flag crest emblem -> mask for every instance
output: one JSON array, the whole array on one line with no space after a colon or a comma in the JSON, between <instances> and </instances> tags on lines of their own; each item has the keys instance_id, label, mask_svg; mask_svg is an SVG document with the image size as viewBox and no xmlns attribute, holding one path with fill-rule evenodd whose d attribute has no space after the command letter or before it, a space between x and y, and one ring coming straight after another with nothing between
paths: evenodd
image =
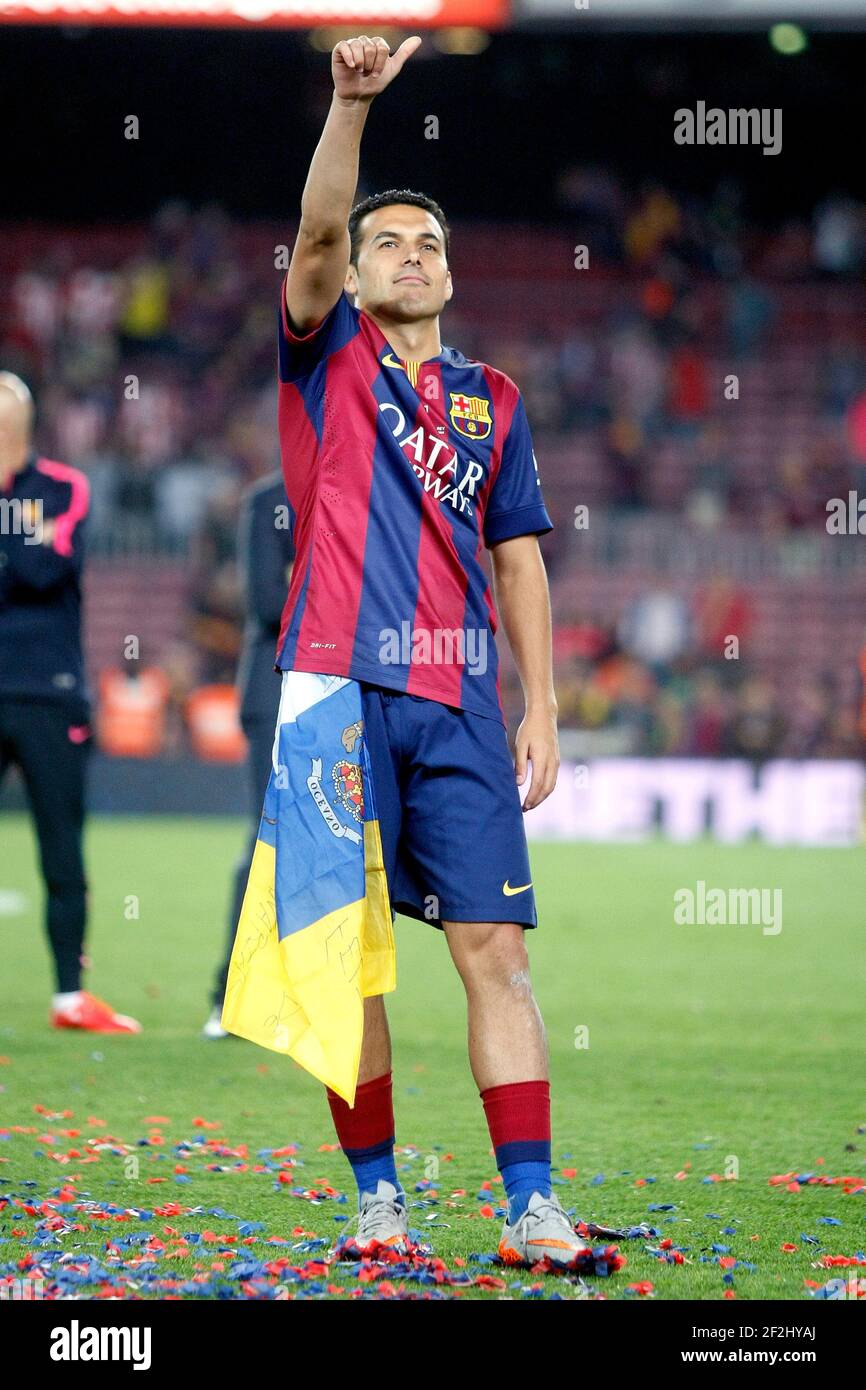
<instances>
[{"instance_id":1,"label":"flag crest emblem","mask_svg":"<svg viewBox=\"0 0 866 1390\"><path fill-rule=\"evenodd\" d=\"M356 821L362 821L364 807L362 777L359 765L345 760L339 760L332 769L332 777L337 799L342 807L353 816Z\"/></svg>"}]
</instances>

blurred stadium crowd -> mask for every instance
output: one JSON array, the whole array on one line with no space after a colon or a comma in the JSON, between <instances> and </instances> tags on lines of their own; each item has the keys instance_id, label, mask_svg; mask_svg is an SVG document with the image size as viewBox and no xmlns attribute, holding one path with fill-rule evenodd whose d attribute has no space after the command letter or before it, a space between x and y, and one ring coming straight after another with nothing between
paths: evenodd
<instances>
[{"instance_id":1,"label":"blurred stadium crowd","mask_svg":"<svg viewBox=\"0 0 866 1390\"><path fill-rule=\"evenodd\" d=\"M806 218L768 229L750 223L738 184L722 183L708 202L685 201L661 186L629 188L608 170L575 166L559 180L562 222L542 227L457 226L452 240L456 298L443 323L444 340L509 372L524 393L555 531L545 546L554 604L557 687L567 752L718 756L859 756L864 570L843 539L827 535L827 502L866 489L866 339L861 275L866 259L866 207L841 196L828 197ZM0 365L28 379L37 398L39 451L86 470L92 486L88 631L94 685L103 668L123 663L100 635L100 611L118 585L129 587L130 605L162 604L175 615L146 635L142 663L165 672L165 746L183 747L183 704L197 685L232 681L241 640L244 597L235 554L238 507L244 487L278 466L275 371L276 250L292 228L234 223L218 208L170 203L146 226L4 227L0 297ZM519 714L519 687L506 660L502 686L509 715ZM793 647L792 592L804 624ZM683 566L679 546L691 546L692 566Z\"/></svg>"}]
</instances>

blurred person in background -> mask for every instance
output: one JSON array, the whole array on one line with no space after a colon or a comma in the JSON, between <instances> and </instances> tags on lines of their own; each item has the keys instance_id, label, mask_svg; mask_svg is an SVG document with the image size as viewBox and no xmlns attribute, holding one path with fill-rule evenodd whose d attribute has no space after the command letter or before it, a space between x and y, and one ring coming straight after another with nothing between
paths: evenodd
<instances>
[{"instance_id":1,"label":"blurred person in background","mask_svg":"<svg viewBox=\"0 0 866 1390\"><path fill-rule=\"evenodd\" d=\"M605 469L607 474L609 496L612 506L624 510L644 510L647 505L647 482L648 470L644 436L636 423L623 416L619 416L610 423L604 435Z\"/></svg>"},{"instance_id":2,"label":"blurred person in background","mask_svg":"<svg viewBox=\"0 0 866 1390\"><path fill-rule=\"evenodd\" d=\"M211 500L193 547L195 574L191 596L191 636L196 646L199 660L199 680L203 683L231 683L235 676L241 647L242 595L237 563L237 509L239 488L230 480Z\"/></svg>"},{"instance_id":3,"label":"blurred person in background","mask_svg":"<svg viewBox=\"0 0 866 1390\"><path fill-rule=\"evenodd\" d=\"M81 644L81 578L89 489L85 475L66 465L40 457L32 445L34 407L29 389L20 378L4 371L0 375L0 779L13 762L20 768L34 818L47 894L46 929L54 961L56 985L49 1016L51 1026L105 1033L135 1033L141 1025L81 988L87 888L82 847L85 806L85 775L91 740L89 695L86 687Z\"/></svg>"},{"instance_id":4,"label":"blurred person in background","mask_svg":"<svg viewBox=\"0 0 866 1390\"><path fill-rule=\"evenodd\" d=\"M709 757L715 758L721 755L725 730L728 719L728 699L718 676L711 670L702 670L697 673L694 680L693 701L687 717L686 745L683 751L691 756L700 758Z\"/></svg>"},{"instance_id":5,"label":"blurred person in background","mask_svg":"<svg viewBox=\"0 0 866 1390\"><path fill-rule=\"evenodd\" d=\"M721 524L728 517L735 494L734 481L735 472L729 454L724 431L719 423L715 421L704 426L690 453L693 461L691 486L686 498L685 511L690 520L697 525L710 529Z\"/></svg>"},{"instance_id":6,"label":"blurred person in background","mask_svg":"<svg viewBox=\"0 0 866 1390\"><path fill-rule=\"evenodd\" d=\"M697 650L701 656L718 663L720 672L728 672L728 663L725 658L731 637L736 637L741 645L746 643L753 630L755 618L753 605L748 594L736 586L727 575L717 574L709 579L698 593L693 607Z\"/></svg>"},{"instance_id":7,"label":"blurred person in background","mask_svg":"<svg viewBox=\"0 0 866 1390\"><path fill-rule=\"evenodd\" d=\"M737 707L726 733L723 755L745 758L756 762L762 762L779 755L786 732L787 722L781 710L773 683L767 676L753 675L745 680L737 693Z\"/></svg>"},{"instance_id":8,"label":"blurred person in background","mask_svg":"<svg viewBox=\"0 0 866 1390\"><path fill-rule=\"evenodd\" d=\"M748 275L742 275L730 286L725 305L725 328L730 349L738 360L755 357L765 349L767 334L773 323L775 312L774 298L766 288Z\"/></svg>"},{"instance_id":9,"label":"blurred person in background","mask_svg":"<svg viewBox=\"0 0 866 1390\"><path fill-rule=\"evenodd\" d=\"M678 594L659 589L653 589L639 594L626 606L617 626L618 641L625 651L647 665L658 680L665 680L671 667L687 649L692 636L692 621L686 601Z\"/></svg>"},{"instance_id":10,"label":"blurred person in background","mask_svg":"<svg viewBox=\"0 0 866 1390\"><path fill-rule=\"evenodd\" d=\"M271 767L280 685L274 666L276 646L294 559L293 532L294 516L287 500L281 474L275 472L254 485L243 498L237 551L243 572L246 609L246 621L237 678L242 729L248 741L247 770L250 818L250 839L235 868L225 956L218 973L212 995L212 1011L202 1030L207 1040L229 1037L220 1022L231 955L256 841Z\"/></svg>"},{"instance_id":11,"label":"blurred person in background","mask_svg":"<svg viewBox=\"0 0 866 1390\"><path fill-rule=\"evenodd\" d=\"M838 703L832 673L826 672L820 676L795 684L790 691L786 702L787 724L785 744L782 751L786 757L807 758L819 756L829 737L834 709Z\"/></svg>"}]
</instances>

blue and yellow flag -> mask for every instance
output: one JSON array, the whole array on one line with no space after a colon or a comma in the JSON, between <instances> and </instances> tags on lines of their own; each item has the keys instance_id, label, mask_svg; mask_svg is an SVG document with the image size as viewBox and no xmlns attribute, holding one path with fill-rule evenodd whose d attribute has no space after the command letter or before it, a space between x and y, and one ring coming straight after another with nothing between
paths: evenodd
<instances>
[{"instance_id":1,"label":"blue and yellow flag","mask_svg":"<svg viewBox=\"0 0 866 1390\"><path fill-rule=\"evenodd\" d=\"M363 1034L363 998L391 991L396 987L396 958L392 920L358 682L339 677L285 671L269 784L232 954L221 1021L226 1030L278 1052L286 1053L353 1106Z\"/></svg>"}]
</instances>

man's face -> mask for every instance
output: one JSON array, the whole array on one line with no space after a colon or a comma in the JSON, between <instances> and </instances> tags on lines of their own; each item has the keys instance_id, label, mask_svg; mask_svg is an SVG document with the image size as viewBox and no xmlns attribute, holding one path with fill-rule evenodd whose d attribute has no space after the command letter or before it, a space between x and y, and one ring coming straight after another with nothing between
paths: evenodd
<instances>
[{"instance_id":1,"label":"man's face","mask_svg":"<svg viewBox=\"0 0 866 1390\"><path fill-rule=\"evenodd\" d=\"M394 204L368 213L362 220L360 228L362 237L357 266L350 265L345 284L349 294L356 298L358 306L374 315L378 312L398 322L412 322L437 316L452 295L451 275L446 263L443 231L436 218L421 208L410 205Z\"/></svg>"}]
</instances>

